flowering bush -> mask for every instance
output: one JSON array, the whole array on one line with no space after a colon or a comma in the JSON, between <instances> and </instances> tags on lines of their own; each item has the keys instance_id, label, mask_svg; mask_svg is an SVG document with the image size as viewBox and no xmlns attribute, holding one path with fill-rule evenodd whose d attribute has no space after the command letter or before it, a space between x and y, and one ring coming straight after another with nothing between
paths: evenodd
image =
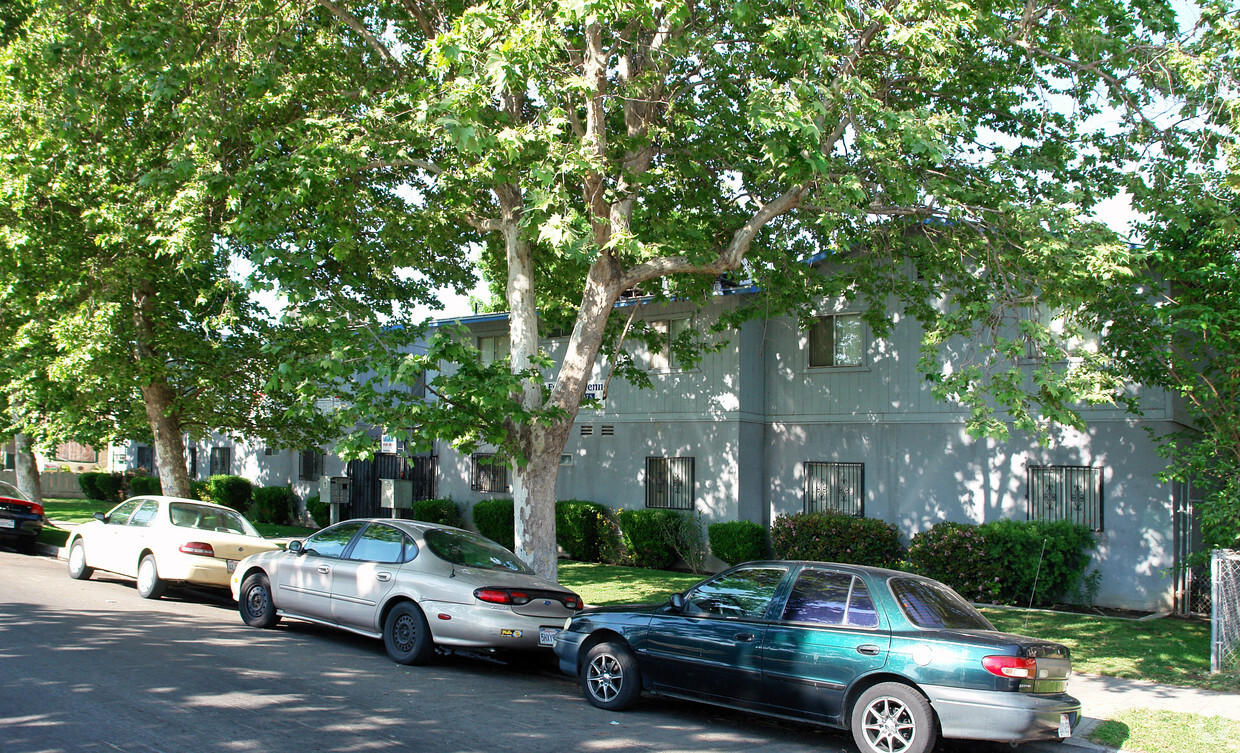
<instances>
[{"instance_id":1,"label":"flowering bush","mask_svg":"<svg viewBox=\"0 0 1240 753\"><path fill-rule=\"evenodd\" d=\"M784 559L824 561L890 567L899 562L903 554L898 529L892 524L875 519L861 518L837 512L814 512L778 517L772 525L771 544L777 558Z\"/></svg>"},{"instance_id":2,"label":"flowering bush","mask_svg":"<svg viewBox=\"0 0 1240 753\"><path fill-rule=\"evenodd\" d=\"M951 587L967 600L982 603L999 603L1003 576L1002 565L989 555L984 538L977 525L949 522L941 522L913 537L910 543L908 557L914 571L943 582Z\"/></svg>"}]
</instances>

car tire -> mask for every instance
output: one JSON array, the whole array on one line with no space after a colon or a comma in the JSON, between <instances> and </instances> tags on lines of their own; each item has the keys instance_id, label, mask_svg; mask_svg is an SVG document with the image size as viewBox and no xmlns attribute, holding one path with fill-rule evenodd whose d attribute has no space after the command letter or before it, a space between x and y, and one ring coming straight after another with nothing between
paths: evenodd
<instances>
[{"instance_id":1,"label":"car tire","mask_svg":"<svg viewBox=\"0 0 1240 753\"><path fill-rule=\"evenodd\" d=\"M937 739L937 728L933 711L927 699L917 689L901 683L890 682L876 685L863 693L854 705L851 716L851 731L856 744L862 753L927 753L933 749Z\"/></svg>"},{"instance_id":2,"label":"car tire","mask_svg":"<svg viewBox=\"0 0 1240 753\"><path fill-rule=\"evenodd\" d=\"M248 575L242 583L239 593L239 612L244 623L254 628L273 628L281 620L274 603L269 579L266 574L259 572Z\"/></svg>"},{"instance_id":3,"label":"car tire","mask_svg":"<svg viewBox=\"0 0 1240 753\"><path fill-rule=\"evenodd\" d=\"M401 665L416 665L428 663L434 652L434 645L425 616L417 605L411 602L403 602L394 606L385 619L383 629L383 638L386 651L392 660Z\"/></svg>"},{"instance_id":4,"label":"car tire","mask_svg":"<svg viewBox=\"0 0 1240 753\"><path fill-rule=\"evenodd\" d=\"M580 667L579 677L586 699L596 707L612 711L621 711L632 707L637 701L642 689L642 680L636 659L630 649L622 643L607 641L598 644L589 649Z\"/></svg>"},{"instance_id":5,"label":"car tire","mask_svg":"<svg viewBox=\"0 0 1240 753\"><path fill-rule=\"evenodd\" d=\"M71 578L80 580L90 578L93 573L93 569L87 565L85 553L85 546L81 539L76 539L71 546L67 560L68 566L68 573Z\"/></svg>"},{"instance_id":6,"label":"car tire","mask_svg":"<svg viewBox=\"0 0 1240 753\"><path fill-rule=\"evenodd\" d=\"M161 597L167 588L167 582L159 577L154 556L150 554L145 554L140 561L137 573L137 591L142 598L149 599L157 599Z\"/></svg>"}]
</instances>

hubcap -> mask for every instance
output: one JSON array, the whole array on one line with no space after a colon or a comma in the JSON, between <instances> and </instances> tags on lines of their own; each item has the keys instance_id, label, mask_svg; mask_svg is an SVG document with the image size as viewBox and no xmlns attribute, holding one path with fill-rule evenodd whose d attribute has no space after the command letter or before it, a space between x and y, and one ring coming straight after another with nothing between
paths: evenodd
<instances>
[{"instance_id":1,"label":"hubcap","mask_svg":"<svg viewBox=\"0 0 1240 753\"><path fill-rule=\"evenodd\" d=\"M408 652L412 651L417 637L417 632L415 622L411 616L407 615L401 615L394 624L393 631L393 641L397 648L402 652Z\"/></svg>"},{"instance_id":2,"label":"hubcap","mask_svg":"<svg viewBox=\"0 0 1240 753\"><path fill-rule=\"evenodd\" d=\"M871 702L865 710L862 721L865 738L874 749L887 753L902 753L911 747L916 736L916 726L909 708L898 699L891 697L882 697Z\"/></svg>"},{"instance_id":3,"label":"hubcap","mask_svg":"<svg viewBox=\"0 0 1240 753\"><path fill-rule=\"evenodd\" d=\"M75 572L79 572L83 569L85 564L84 559L84 552L82 547L80 544L73 547L70 554L71 566Z\"/></svg>"},{"instance_id":4,"label":"hubcap","mask_svg":"<svg viewBox=\"0 0 1240 753\"><path fill-rule=\"evenodd\" d=\"M253 615L262 615L266 610L268 601L266 589L261 586L256 586L251 588L248 596L248 603L250 610Z\"/></svg>"},{"instance_id":5,"label":"hubcap","mask_svg":"<svg viewBox=\"0 0 1240 753\"><path fill-rule=\"evenodd\" d=\"M156 575L156 571L152 560L147 559L142 562L140 566L139 578L145 590L149 591L153 588Z\"/></svg>"},{"instance_id":6,"label":"hubcap","mask_svg":"<svg viewBox=\"0 0 1240 753\"><path fill-rule=\"evenodd\" d=\"M610 702L618 695L623 685L623 676L621 668L615 657L609 654L601 654L593 659L590 663L587 670L587 684L592 695L603 702Z\"/></svg>"}]
</instances>

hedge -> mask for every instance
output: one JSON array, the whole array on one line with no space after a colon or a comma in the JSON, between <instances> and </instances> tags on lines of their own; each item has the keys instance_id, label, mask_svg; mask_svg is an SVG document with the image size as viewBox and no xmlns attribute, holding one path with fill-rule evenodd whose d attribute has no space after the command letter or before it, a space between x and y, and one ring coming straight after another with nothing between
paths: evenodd
<instances>
[{"instance_id":1,"label":"hedge","mask_svg":"<svg viewBox=\"0 0 1240 753\"><path fill-rule=\"evenodd\" d=\"M891 523L869 518L861 518L837 512L812 512L778 517L772 526L771 543L777 559L825 561L893 568L901 561L904 551L900 542L898 529Z\"/></svg>"},{"instance_id":2,"label":"hedge","mask_svg":"<svg viewBox=\"0 0 1240 753\"><path fill-rule=\"evenodd\" d=\"M711 551L715 557L731 565L767 558L767 529L760 524L750 521L729 521L709 524L707 528Z\"/></svg>"},{"instance_id":3,"label":"hedge","mask_svg":"<svg viewBox=\"0 0 1240 753\"><path fill-rule=\"evenodd\" d=\"M671 510L653 509L625 509L618 512L617 519L628 555L636 566L655 569L668 569L674 564L676 557L674 537L676 531L680 530L679 513Z\"/></svg>"},{"instance_id":4,"label":"hedge","mask_svg":"<svg viewBox=\"0 0 1240 753\"><path fill-rule=\"evenodd\" d=\"M556 536L558 544L571 560L602 563L605 551L614 551L614 542L608 541L615 536L607 507L597 503L583 500L561 500L556 503Z\"/></svg>"},{"instance_id":5,"label":"hedge","mask_svg":"<svg viewBox=\"0 0 1240 753\"><path fill-rule=\"evenodd\" d=\"M291 522L297 508L297 498L290 486L272 486L252 489L252 495L246 515L252 522L256 522L281 525L286 525Z\"/></svg>"},{"instance_id":6,"label":"hedge","mask_svg":"<svg viewBox=\"0 0 1240 753\"><path fill-rule=\"evenodd\" d=\"M132 477L129 481L129 492L131 496L148 495L158 495L162 494L162 487L158 477L150 476L141 475Z\"/></svg>"},{"instance_id":7,"label":"hedge","mask_svg":"<svg viewBox=\"0 0 1240 753\"><path fill-rule=\"evenodd\" d=\"M909 562L915 571L942 581L971 601L1027 606L1031 604L1042 606L1054 604L1077 585L1087 568L1095 542L1089 528L1064 521L1050 523L1003 520L979 525L943 522L913 537L909 550Z\"/></svg>"},{"instance_id":8,"label":"hedge","mask_svg":"<svg viewBox=\"0 0 1240 753\"><path fill-rule=\"evenodd\" d=\"M330 522L330 504L326 502L321 501L320 495L314 494L307 498L305 502L306 510L316 525L320 527L326 527Z\"/></svg>"},{"instance_id":9,"label":"hedge","mask_svg":"<svg viewBox=\"0 0 1240 753\"><path fill-rule=\"evenodd\" d=\"M474 525L480 534L511 550L515 549L514 501L510 499L489 499L480 501L474 504L472 512Z\"/></svg>"},{"instance_id":10,"label":"hedge","mask_svg":"<svg viewBox=\"0 0 1240 753\"><path fill-rule=\"evenodd\" d=\"M79 474L79 486L88 499L114 503L118 503L122 500L125 487L125 480L123 475L114 473L91 472Z\"/></svg>"},{"instance_id":11,"label":"hedge","mask_svg":"<svg viewBox=\"0 0 1240 753\"><path fill-rule=\"evenodd\" d=\"M244 514L248 511L253 489L252 482L238 475L213 475L208 479L206 491L210 502L230 507Z\"/></svg>"},{"instance_id":12,"label":"hedge","mask_svg":"<svg viewBox=\"0 0 1240 753\"><path fill-rule=\"evenodd\" d=\"M456 527L461 527L462 519L459 507L451 498L443 499L417 500L412 501L411 519Z\"/></svg>"}]
</instances>

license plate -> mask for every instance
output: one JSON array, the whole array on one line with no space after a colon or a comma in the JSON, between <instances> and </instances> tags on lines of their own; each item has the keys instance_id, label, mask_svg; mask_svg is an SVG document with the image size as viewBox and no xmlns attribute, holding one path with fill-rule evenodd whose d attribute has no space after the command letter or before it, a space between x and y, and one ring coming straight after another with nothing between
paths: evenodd
<instances>
[{"instance_id":1,"label":"license plate","mask_svg":"<svg viewBox=\"0 0 1240 753\"><path fill-rule=\"evenodd\" d=\"M227 570L230 573L234 572L238 563L238 560L226 560L226 564Z\"/></svg>"},{"instance_id":2,"label":"license plate","mask_svg":"<svg viewBox=\"0 0 1240 753\"><path fill-rule=\"evenodd\" d=\"M1058 734L1060 738L1070 738L1072 733L1071 719L1071 715L1062 713L1058 730Z\"/></svg>"},{"instance_id":3,"label":"license plate","mask_svg":"<svg viewBox=\"0 0 1240 753\"><path fill-rule=\"evenodd\" d=\"M553 645L553 640L556 634L561 631L559 627L540 627L539 632L539 646L549 646Z\"/></svg>"},{"instance_id":4,"label":"license plate","mask_svg":"<svg viewBox=\"0 0 1240 753\"><path fill-rule=\"evenodd\" d=\"M0 518L0 528L16 528L16 523L13 519Z\"/></svg>"}]
</instances>

